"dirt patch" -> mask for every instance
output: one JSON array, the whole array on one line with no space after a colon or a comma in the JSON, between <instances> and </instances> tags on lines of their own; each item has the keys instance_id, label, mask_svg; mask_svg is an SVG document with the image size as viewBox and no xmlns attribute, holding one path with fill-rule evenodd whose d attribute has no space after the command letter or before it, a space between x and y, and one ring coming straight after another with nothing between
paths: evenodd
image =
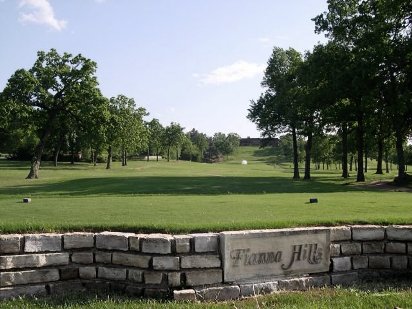
<instances>
[{"instance_id":1,"label":"dirt patch","mask_svg":"<svg viewBox=\"0 0 412 309\"><path fill-rule=\"evenodd\" d=\"M383 191L398 192L412 192L412 188L410 187L401 186L397 186L391 181L374 181L372 182L367 184L363 184L358 186L359 188L374 189L378 189Z\"/></svg>"}]
</instances>

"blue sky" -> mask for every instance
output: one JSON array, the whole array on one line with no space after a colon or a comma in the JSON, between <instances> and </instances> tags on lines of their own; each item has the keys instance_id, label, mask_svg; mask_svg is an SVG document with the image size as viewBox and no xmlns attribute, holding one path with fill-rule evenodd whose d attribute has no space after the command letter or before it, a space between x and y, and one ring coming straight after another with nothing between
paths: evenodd
<instances>
[{"instance_id":1,"label":"blue sky","mask_svg":"<svg viewBox=\"0 0 412 309\"><path fill-rule=\"evenodd\" d=\"M157 118L166 126L172 121L179 122L187 131L193 128L210 135L216 132L235 132L244 137L258 137L259 133L252 122L246 119L247 109L252 99L257 99L262 91L260 84L265 66L274 46L285 48L292 47L302 52L309 50L319 41L325 41L324 36L314 34L314 24L311 19L327 9L326 0L125 0L0 0L0 91L4 88L9 77L19 68L30 68L35 60L37 51L55 48L61 53L81 54L97 62L98 66L97 75L103 95L110 97L122 94L134 98L138 106L145 107L150 114L149 119Z\"/></svg>"}]
</instances>

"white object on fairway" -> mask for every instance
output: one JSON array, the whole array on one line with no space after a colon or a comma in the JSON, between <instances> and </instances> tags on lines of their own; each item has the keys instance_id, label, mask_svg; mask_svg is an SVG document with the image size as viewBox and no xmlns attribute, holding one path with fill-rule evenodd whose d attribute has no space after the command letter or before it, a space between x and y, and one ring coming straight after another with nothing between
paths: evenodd
<instances>
[{"instance_id":1,"label":"white object on fairway","mask_svg":"<svg viewBox=\"0 0 412 309\"><path fill-rule=\"evenodd\" d=\"M247 165L248 164L247 160L242 160L241 164L243 165Z\"/></svg>"}]
</instances>

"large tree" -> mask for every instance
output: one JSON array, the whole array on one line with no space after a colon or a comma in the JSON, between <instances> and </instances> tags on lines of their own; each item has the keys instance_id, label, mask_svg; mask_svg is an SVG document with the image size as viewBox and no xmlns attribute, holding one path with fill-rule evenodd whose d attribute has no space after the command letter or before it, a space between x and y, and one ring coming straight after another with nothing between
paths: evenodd
<instances>
[{"instance_id":1,"label":"large tree","mask_svg":"<svg viewBox=\"0 0 412 309\"><path fill-rule=\"evenodd\" d=\"M28 115L27 120L36 127L36 131L39 137L39 141L34 150L28 179L38 178L41 158L49 138L53 133L53 129L58 126L58 120L65 117L70 118L86 127L89 114L98 116L102 101L95 74L96 68L96 63L80 55L74 56L68 53L60 55L54 48L48 52L40 51L37 55L37 59L31 69L19 69L11 76L3 92L3 99L8 109L15 109L16 113Z\"/></svg>"}]
</instances>

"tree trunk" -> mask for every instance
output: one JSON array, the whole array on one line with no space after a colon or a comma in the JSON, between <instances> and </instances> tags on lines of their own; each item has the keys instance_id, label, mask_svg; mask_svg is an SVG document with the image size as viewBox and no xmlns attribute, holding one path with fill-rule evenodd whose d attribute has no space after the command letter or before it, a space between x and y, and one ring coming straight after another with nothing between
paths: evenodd
<instances>
[{"instance_id":1,"label":"tree trunk","mask_svg":"<svg viewBox=\"0 0 412 309\"><path fill-rule=\"evenodd\" d=\"M97 164L97 150L94 150L93 155L93 165L96 166Z\"/></svg>"},{"instance_id":2,"label":"tree trunk","mask_svg":"<svg viewBox=\"0 0 412 309\"><path fill-rule=\"evenodd\" d=\"M365 173L367 173L368 169L368 160L367 162L368 158L368 150L366 146L365 147L364 151L365 155L365 161L364 166L365 164L364 169Z\"/></svg>"},{"instance_id":3,"label":"tree trunk","mask_svg":"<svg viewBox=\"0 0 412 309\"><path fill-rule=\"evenodd\" d=\"M353 162L354 158L353 154L351 154L349 166L349 171L352 171L353 169Z\"/></svg>"},{"instance_id":4,"label":"tree trunk","mask_svg":"<svg viewBox=\"0 0 412 309\"><path fill-rule=\"evenodd\" d=\"M348 168L348 131L347 124L346 122L342 124L342 157L341 161L342 165L342 177L346 179L347 178L349 177Z\"/></svg>"},{"instance_id":5,"label":"tree trunk","mask_svg":"<svg viewBox=\"0 0 412 309\"><path fill-rule=\"evenodd\" d=\"M377 167L376 174L383 174L382 164L383 160L383 147L384 143L383 138L379 137L378 140L378 148L377 163Z\"/></svg>"},{"instance_id":6,"label":"tree trunk","mask_svg":"<svg viewBox=\"0 0 412 309\"><path fill-rule=\"evenodd\" d=\"M149 159L150 155L150 149L148 146L147 151L147 162L149 162L150 158Z\"/></svg>"},{"instance_id":7,"label":"tree trunk","mask_svg":"<svg viewBox=\"0 0 412 309\"><path fill-rule=\"evenodd\" d=\"M312 145L313 135L311 131L310 131L307 137L307 140L305 146L305 165L304 180L310 180L311 178L310 174L311 154Z\"/></svg>"},{"instance_id":8,"label":"tree trunk","mask_svg":"<svg viewBox=\"0 0 412 309\"><path fill-rule=\"evenodd\" d=\"M168 147L167 150L167 162L170 162L170 147Z\"/></svg>"},{"instance_id":9,"label":"tree trunk","mask_svg":"<svg viewBox=\"0 0 412 309\"><path fill-rule=\"evenodd\" d=\"M61 145L60 143L59 145L55 151L54 158L54 166L57 167L58 165L58 159L60 151Z\"/></svg>"},{"instance_id":10,"label":"tree trunk","mask_svg":"<svg viewBox=\"0 0 412 309\"><path fill-rule=\"evenodd\" d=\"M124 166L127 166L127 150L125 147L124 152Z\"/></svg>"},{"instance_id":11,"label":"tree trunk","mask_svg":"<svg viewBox=\"0 0 412 309\"><path fill-rule=\"evenodd\" d=\"M397 161L398 167L398 175L396 179L396 183L400 185L405 184L407 180L407 178L405 170L405 164L404 151L403 147L404 137L399 127L398 126L395 130L396 142Z\"/></svg>"},{"instance_id":12,"label":"tree trunk","mask_svg":"<svg viewBox=\"0 0 412 309\"><path fill-rule=\"evenodd\" d=\"M362 114L358 114L357 121L358 125L356 131L357 145L358 157L357 178L356 182L364 182L365 180L363 163L364 147L364 131L363 116Z\"/></svg>"},{"instance_id":13,"label":"tree trunk","mask_svg":"<svg viewBox=\"0 0 412 309\"><path fill-rule=\"evenodd\" d=\"M300 179L298 161L298 150L297 139L296 128L294 127L292 127L292 131L293 149L293 167L294 171L293 175L293 179Z\"/></svg>"},{"instance_id":14,"label":"tree trunk","mask_svg":"<svg viewBox=\"0 0 412 309\"><path fill-rule=\"evenodd\" d=\"M107 160L106 169L111 169L112 155L112 147L110 144L108 148L108 153Z\"/></svg>"},{"instance_id":15,"label":"tree trunk","mask_svg":"<svg viewBox=\"0 0 412 309\"><path fill-rule=\"evenodd\" d=\"M389 173L390 172L389 167L389 155L387 150L385 150L385 163L386 173Z\"/></svg>"},{"instance_id":16,"label":"tree trunk","mask_svg":"<svg viewBox=\"0 0 412 309\"><path fill-rule=\"evenodd\" d=\"M159 150L160 149L156 148L156 160L158 163L159 159Z\"/></svg>"}]
</instances>

